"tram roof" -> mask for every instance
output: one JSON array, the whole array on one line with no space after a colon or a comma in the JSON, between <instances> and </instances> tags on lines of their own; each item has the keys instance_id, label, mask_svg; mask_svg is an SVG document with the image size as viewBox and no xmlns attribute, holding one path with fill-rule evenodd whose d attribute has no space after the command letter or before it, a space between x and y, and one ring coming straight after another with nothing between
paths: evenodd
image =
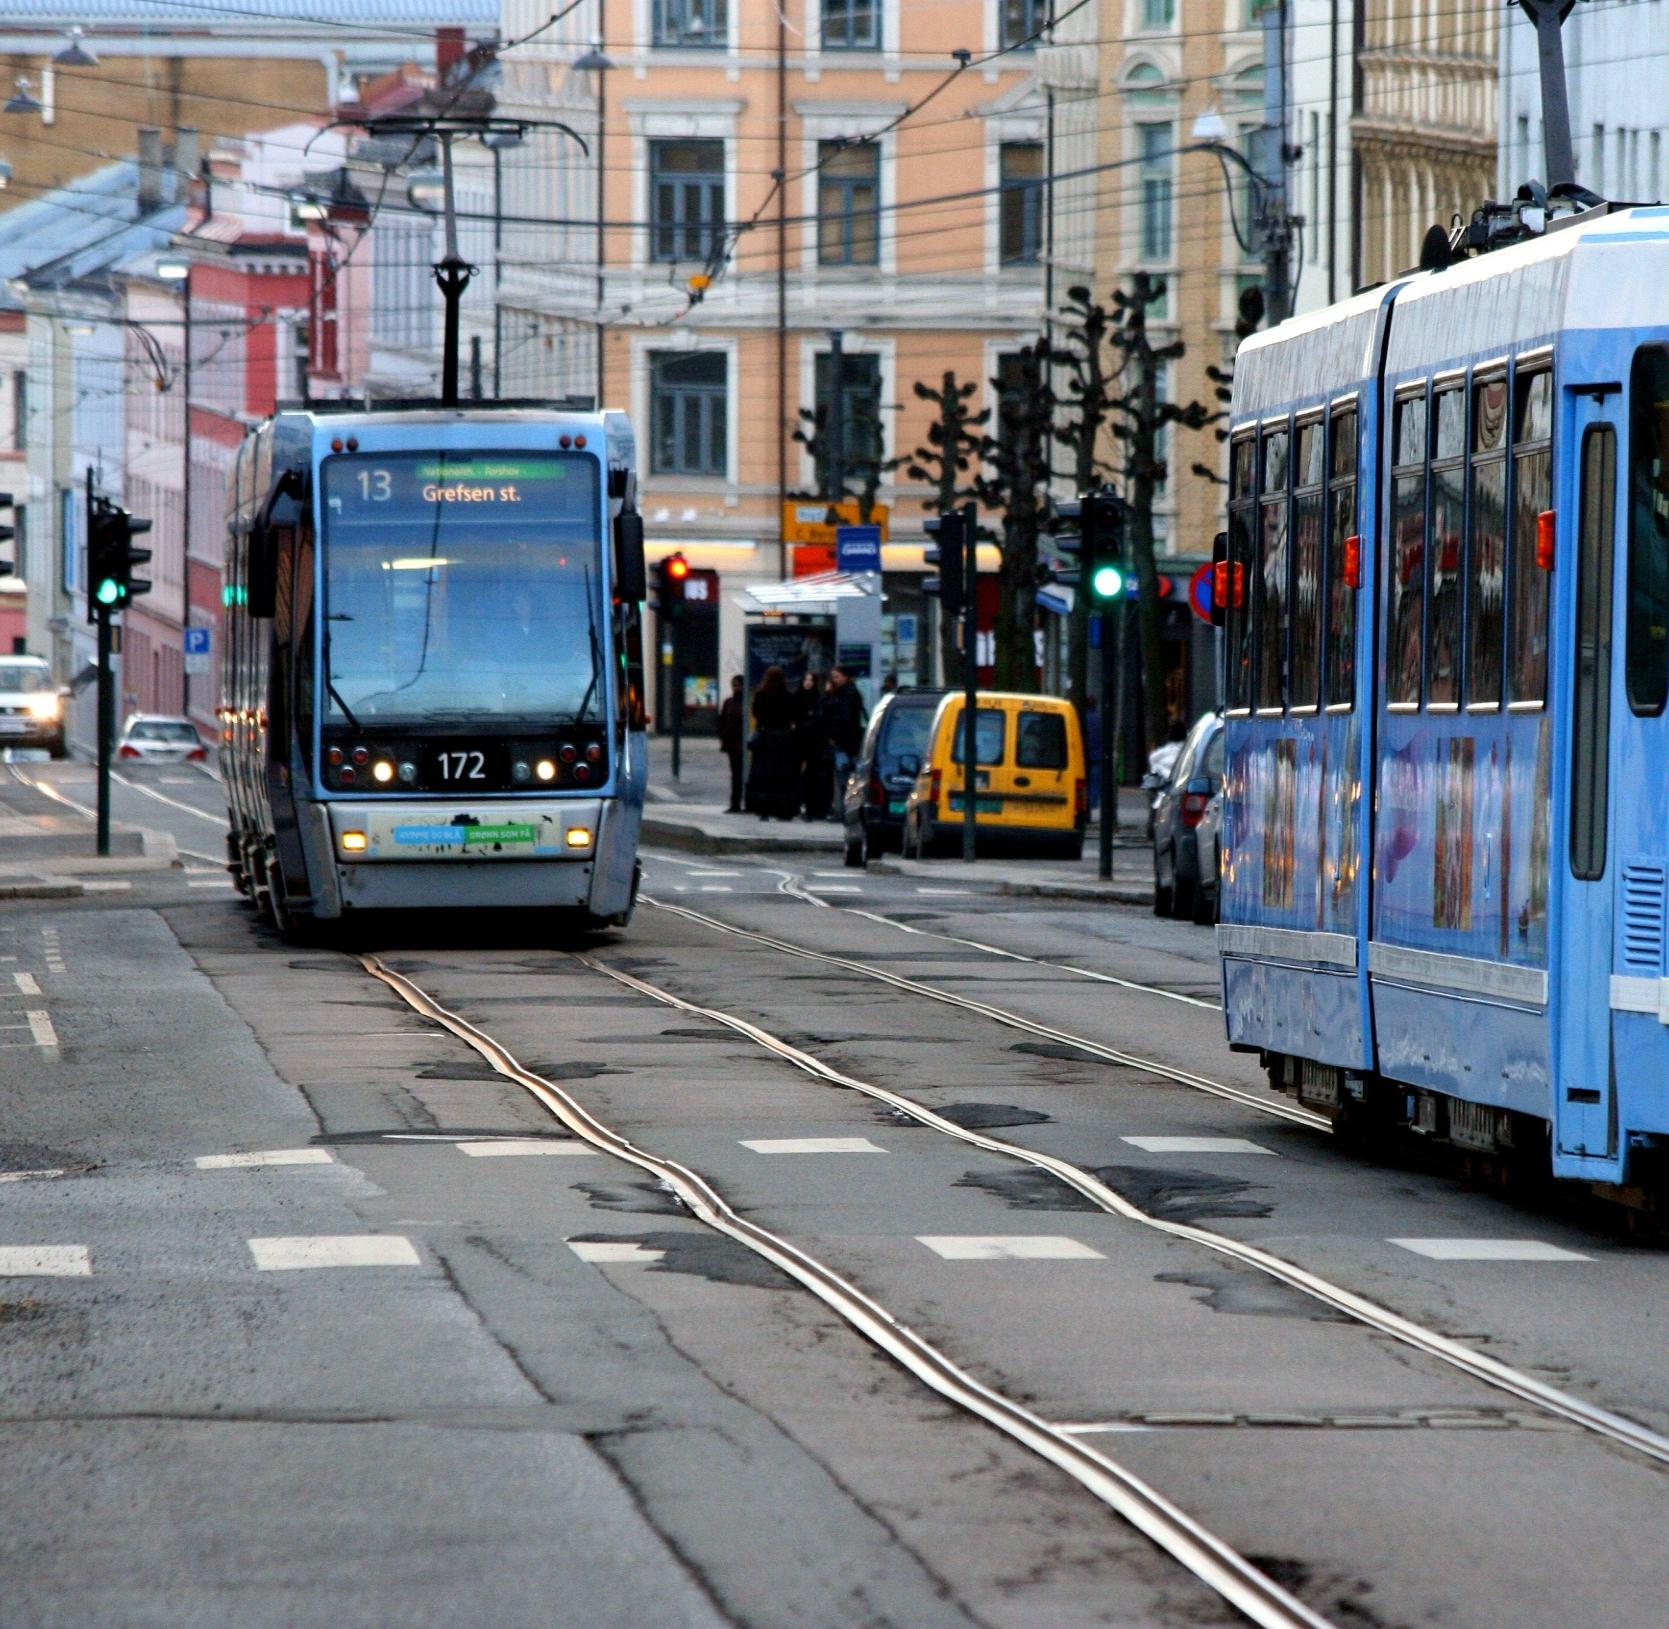
<instances>
[{"instance_id":1,"label":"tram roof","mask_svg":"<svg viewBox=\"0 0 1669 1629\"><path fill-rule=\"evenodd\" d=\"M1233 415L1238 420L1352 388L1377 373L1374 352L1383 307L1395 297L1385 369L1392 375L1549 344L1563 331L1665 326L1669 315L1662 291L1669 282L1669 206L1629 207L1576 218L1532 239L1458 262L1443 270L1414 272L1247 338L1236 357Z\"/></svg>"}]
</instances>

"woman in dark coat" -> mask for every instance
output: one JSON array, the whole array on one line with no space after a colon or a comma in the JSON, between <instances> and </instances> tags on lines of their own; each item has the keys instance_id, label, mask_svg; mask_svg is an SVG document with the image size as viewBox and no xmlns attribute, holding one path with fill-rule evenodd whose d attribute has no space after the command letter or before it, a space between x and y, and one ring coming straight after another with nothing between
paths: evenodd
<instances>
[{"instance_id":1,"label":"woman in dark coat","mask_svg":"<svg viewBox=\"0 0 1669 1629\"><path fill-rule=\"evenodd\" d=\"M798 691L794 693L797 710L796 721L796 744L800 766L801 780L799 796L804 818L808 820L821 819L826 815L829 801L829 775L827 734L823 716L824 696L818 677L808 670Z\"/></svg>"},{"instance_id":2,"label":"woman in dark coat","mask_svg":"<svg viewBox=\"0 0 1669 1629\"><path fill-rule=\"evenodd\" d=\"M747 789L747 808L762 818L793 819L798 806L800 787L800 761L795 738L796 704L781 667L774 665L767 669L752 702L753 733Z\"/></svg>"}]
</instances>

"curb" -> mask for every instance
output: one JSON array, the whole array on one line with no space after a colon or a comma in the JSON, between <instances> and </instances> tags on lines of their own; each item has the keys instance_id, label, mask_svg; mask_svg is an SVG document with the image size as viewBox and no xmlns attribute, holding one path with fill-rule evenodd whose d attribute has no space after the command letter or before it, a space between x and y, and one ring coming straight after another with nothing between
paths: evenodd
<instances>
[{"instance_id":1,"label":"curb","mask_svg":"<svg viewBox=\"0 0 1669 1629\"><path fill-rule=\"evenodd\" d=\"M37 880L25 880L11 881L0 879L0 899L9 900L44 899L69 899L85 897L85 888L79 883L62 880L41 878Z\"/></svg>"},{"instance_id":2,"label":"curb","mask_svg":"<svg viewBox=\"0 0 1669 1629\"><path fill-rule=\"evenodd\" d=\"M1024 880L992 876L987 879L962 875L956 880L976 886L982 885L1001 896L1014 897L1052 898L1151 907L1153 900L1152 890L1114 883L1054 881L1046 879ZM934 872L914 868L919 862L902 862L895 860L871 860L866 870L879 875L914 878L931 877Z\"/></svg>"},{"instance_id":3,"label":"curb","mask_svg":"<svg viewBox=\"0 0 1669 1629\"><path fill-rule=\"evenodd\" d=\"M641 839L685 852L707 855L751 855L759 857L802 855L841 856L843 844L838 833L825 841L814 841L810 837L765 835L758 833L714 833L689 823L666 820L646 813L641 826Z\"/></svg>"}]
</instances>

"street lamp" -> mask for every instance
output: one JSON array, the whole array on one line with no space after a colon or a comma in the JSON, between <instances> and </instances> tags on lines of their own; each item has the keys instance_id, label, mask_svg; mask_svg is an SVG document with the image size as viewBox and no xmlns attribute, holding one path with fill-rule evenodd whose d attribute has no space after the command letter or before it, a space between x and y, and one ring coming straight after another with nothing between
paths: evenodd
<instances>
[{"instance_id":1,"label":"street lamp","mask_svg":"<svg viewBox=\"0 0 1669 1629\"><path fill-rule=\"evenodd\" d=\"M15 92L5 104L4 113L37 113L43 111L43 105L34 97L29 88L31 79L26 75L18 75L15 79Z\"/></svg>"},{"instance_id":2,"label":"street lamp","mask_svg":"<svg viewBox=\"0 0 1669 1629\"><path fill-rule=\"evenodd\" d=\"M72 26L67 29L68 43L52 56L53 65L80 68L97 66L99 58L84 44L85 32L80 26Z\"/></svg>"},{"instance_id":3,"label":"street lamp","mask_svg":"<svg viewBox=\"0 0 1669 1629\"><path fill-rule=\"evenodd\" d=\"M181 371L183 402L181 493L182 553L189 561L192 514L192 485L191 478L192 420L191 416L193 339L191 297L192 262L184 254L159 254L153 264L154 275L162 281L179 285L182 298L183 361ZM181 682L181 713L190 717L191 678L182 661ZM184 618L188 622L190 613L189 594L190 568L186 565L187 590Z\"/></svg>"},{"instance_id":4,"label":"street lamp","mask_svg":"<svg viewBox=\"0 0 1669 1629\"><path fill-rule=\"evenodd\" d=\"M1287 212L1284 178L1285 153L1277 132L1267 126L1255 133L1260 139L1262 167L1228 142L1229 129L1219 110L1210 106L1195 119L1191 130L1194 146L1185 150L1213 152L1222 166L1231 228L1239 248L1248 256L1259 256L1264 262L1265 309L1270 326L1280 323L1291 313L1290 260L1294 229L1301 219ZM1254 219L1252 240L1243 233L1234 208L1234 182L1228 166L1233 162L1251 181Z\"/></svg>"},{"instance_id":5,"label":"street lamp","mask_svg":"<svg viewBox=\"0 0 1669 1629\"><path fill-rule=\"evenodd\" d=\"M606 127L606 75L615 65L597 42L572 64L577 71L596 73L597 82L596 189L596 293L597 315L596 327L597 409L602 411L605 394L604 311L606 254L605 250L604 155Z\"/></svg>"}]
</instances>

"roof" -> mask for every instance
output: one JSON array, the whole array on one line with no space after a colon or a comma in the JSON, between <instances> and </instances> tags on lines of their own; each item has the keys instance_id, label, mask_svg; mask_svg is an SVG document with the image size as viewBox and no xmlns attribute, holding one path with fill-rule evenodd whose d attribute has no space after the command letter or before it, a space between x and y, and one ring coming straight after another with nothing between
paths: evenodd
<instances>
[{"instance_id":1,"label":"roof","mask_svg":"<svg viewBox=\"0 0 1669 1629\"><path fill-rule=\"evenodd\" d=\"M22 303L7 285L16 278L42 289L65 288L104 271L132 255L163 248L185 221L184 205L172 202L141 217L137 201L139 167L136 161L124 159L0 215L0 307L15 308ZM174 173L165 165L161 178L165 196L174 192Z\"/></svg>"},{"instance_id":2,"label":"roof","mask_svg":"<svg viewBox=\"0 0 1669 1629\"><path fill-rule=\"evenodd\" d=\"M297 24L314 25L324 31L371 35L404 28L426 37L438 26L497 31L500 0L75 0L71 8L61 0L6 0L6 27L13 31L36 28L60 32L73 25L84 27L94 36L88 43L97 50L97 31L102 28L153 29L162 26L208 32L292 31Z\"/></svg>"}]
</instances>

